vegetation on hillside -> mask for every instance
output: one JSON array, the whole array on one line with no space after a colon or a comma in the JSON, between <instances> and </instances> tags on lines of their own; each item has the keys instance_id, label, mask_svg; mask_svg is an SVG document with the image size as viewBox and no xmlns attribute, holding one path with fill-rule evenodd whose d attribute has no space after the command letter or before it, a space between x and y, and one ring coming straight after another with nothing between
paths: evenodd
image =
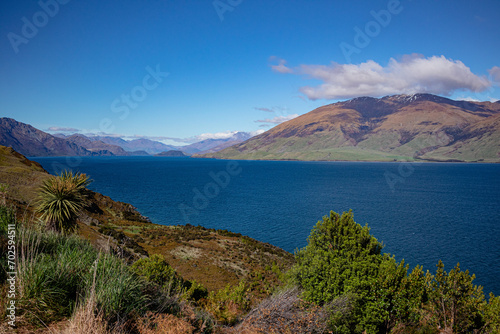
<instances>
[{"instance_id":1,"label":"vegetation on hillside","mask_svg":"<svg viewBox=\"0 0 500 334\"><path fill-rule=\"evenodd\" d=\"M443 262L438 262L436 274L424 273L421 266L417 266L409 273L409 266L402 262L398 263L389 254L382 254L383 245L370 235L368 226L363 227L354 222L352 211L340 215L331 211L330 216L326 216L313 228L306 247L296 254L297 264L289 273L291 280L303 290L302 295L305 300L327 308L329 316L328 325L334 333L437 333L441 331L452 333L497 333L500 322L499 298L490 294L489 302L486 302L482 287L472 284L475 276L461 270L458 263L450 272L445 272Z\"/></svg>"}]
</instances>

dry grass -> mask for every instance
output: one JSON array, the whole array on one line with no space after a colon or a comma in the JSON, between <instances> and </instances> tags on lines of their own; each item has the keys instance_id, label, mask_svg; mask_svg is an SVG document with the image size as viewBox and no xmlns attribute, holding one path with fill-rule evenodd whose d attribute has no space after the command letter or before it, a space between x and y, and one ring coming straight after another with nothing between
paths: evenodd
<instances>
[{"instance_id":1,"label":"dry grass","mask_svg":"<svg viewBox=\"0 0 500 334\"><path fill-rule=\"evenodd\" d=\"M327 313L325 309L307 303L299 298L300 291L296 288L291 288L275 295L265 300L258 306L252 310L239 325L232 329L226 333L239 334L270 333L268 334L289 333L326 333L327 321Z\"/></svg>"},{"instance_id":2,"label":"dry grass","mask_svg":"<svg viewBox=\"0 0 500 334\"><path fill-rule=\"evenodd\" d=\"M169 314L156 314L149 312L146 316L140 319L137 327L139 334L189 334L193 333L195 329L190 323L183 319L178 318L173 315Z\"/></svg>"},{"instance_id":3,"label":"dry grass","mask_svg":"<svg viewBox=\"0 0 500 334\"><path fill-rule=\"evenodd\" d=\"M69 326L65 332L65 334L108 334L107 323L101 311L97 311L96 292L95 288L96 284L97 265L100 255L94 264L94 271L93 282L88 297L84 302L84 303L77 308L70 322Z\"/></svg>"}]
</instances>

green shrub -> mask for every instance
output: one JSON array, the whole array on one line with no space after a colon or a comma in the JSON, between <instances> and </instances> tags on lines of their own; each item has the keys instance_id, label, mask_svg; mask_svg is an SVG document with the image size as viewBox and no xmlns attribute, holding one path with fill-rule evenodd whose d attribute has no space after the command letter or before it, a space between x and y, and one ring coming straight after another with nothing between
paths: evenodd
<instances>
[{"instance_id":1,"label":"green shrub","mask_svg":"<svg viewBox=\"0 0 500 334\"><path fill-rule=\"evenodd\" d=\"M487 333L500 333L500 296L494 296L492 292L489 295L489 300L488 304L483 306L484 308L484 314L485 328Z\"/></svg>"},{"instance_id":2,"label":"green shrub","mask_svg":"<svg viewBox=\"0 0 500 334\"><path fill-rule=\"evenodd\" d=\"M472 283L476 275L469 275L468 271L461 271L458 263L450 272L445 272L443 263L439 261L437 268L436 274L429 283L430 307L435 320L440 328L451 328L456 333L468 333L483 326L483 315L481 311L485 302L483 291L481 286L477 286Z\"/></svg>"},{"instance_id":3,"label":"green shrub","mask_svg":"<svg viewBox=\"0 0 500 334\"><path fill-rule=\"evenodd\" d=\"M131 270L135 273L160 286L166 289L168 294L181 293L184 283L183 279L176 272L168 263L162 255L158 254L154 254L147 258L143 258L137 261L131 266Z\"/></svg>"},{"instance_id":4,"label":"green shrub","mask_svg":"<svg viewBox=\"0 0 500 334\"><path fill-rule=\"evenodd\" d=\"M336 333L379 333L383 332L404 333L437 333L441 329L455 333L466 333L475 332L494 333L499 331L500 298L492 296L486 304L482 288L473 284L475 276L466 271L461 271L459 265L449 272L444 271L444 266L440 260L435 275L423 272L422 267L417 266L409 275L407 265L395 261L394 257L381 253L383 245L370 235L368 226L362 227L354 222L351 211L340 216L332 211L329 217L325 217L313 228L306 247L296 253L297 264L287 274L290 280L304 290L303 296L306 300L328 308L330 315L330 329Z\"/></svg>"},{"instance_id":5,"label":"green shrub","mask_svg":"<svg viewBox=\"0 0 500 334\"><path fill-rule=\"evenodd\" d=\"M219 322L225 325L234 325L243 314L250 310L249 286L244 282L240 282L238 285L233 287L228 285L223 289L216 292L212 291L208 296L205 307Z\"/></svg>"},{"instance_id":6,"label":"green shrub","mask_svg":"<svg viewBox=\"0 0 500 334\"><path fill-rule=\"evenodd\" d=\"M200 301L200 300L208 297L208 291L206 287L194 280L190 281L185 281L184 283L184 287L185 291L183 295L183 297L187 300L193 301L196 302Z\"/></svg>"},{"instance_id":7,"label":"green shrub","mask_svg":"<svg viewBox=\"0 0 500 334\"><path fill-rule=\"evenodd\" d=\"M351 332L360 333L365 330L369 333L376 333L383 324L387 313L390 306L382 295L385 275L392 271L396 271L398 267L393 259L386 256L380 255L383 245L370 235L368 226L361 226L355 222L351 211L343 213L342 216L332 211L329 216L325 216L313 229L308 239L308 245L296 253L297 264L291 271L290 275L293 281L304 290L303 297L308 301L321 305L332 302L340 297L348 300L348 315L343 308L342 317L334 316L339 313L332 309L332 326L336 328L343 328L341 332ZM379 274L381 266L384 270L384 276ZM394 280L400 274L394 273Z\"/></svg>"}]
</instances>

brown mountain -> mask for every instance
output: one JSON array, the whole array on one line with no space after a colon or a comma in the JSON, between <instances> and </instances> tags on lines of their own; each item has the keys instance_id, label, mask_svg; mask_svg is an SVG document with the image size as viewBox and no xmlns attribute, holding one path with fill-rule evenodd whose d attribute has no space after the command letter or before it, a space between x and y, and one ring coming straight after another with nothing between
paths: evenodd
<instances>
[{"instance_id":1,"label":"brown mountain","mask_svg":"<svg viewBox=\"0 0 500 334\"><path fill-rule=\"evenodd\" d=\"M30 125L18 122L10 118L0 118L0 145L11 147L18 152L26 156L85 156L100 155L100 152L92 152L81 146L65 139L55 137L35 128Z\"/></svg>"},{"instance_id":2,"label":"brown mountain","mask_svg":"<svg viewBox=\"0 0 500 334\"><path fill-rule=\"evenodd\" d=\"M230 159L310 160L359 160L382 161L407 160L470 161L500 162L500 103L457 101L429 94L387 96L380 98L361 97L324 106L279 125L260 135L216 153L201 156Z\"/></svg>"},{"instance_id":3,"label":"brown mountain","mask_svg":"<svg viewBox=\"0 0 500 334\"><path fill-rule=\"evenodd\" d=\"M91 152L99 153L97 154L102 155L111 155L124 156L131 155L122 148L122 147L115 145L105 143L99 140L93 140L83 135L79 134L74 134L63 139L67 140L67 141L78 145L85 148Z\"/></svg>"}]
</instances>

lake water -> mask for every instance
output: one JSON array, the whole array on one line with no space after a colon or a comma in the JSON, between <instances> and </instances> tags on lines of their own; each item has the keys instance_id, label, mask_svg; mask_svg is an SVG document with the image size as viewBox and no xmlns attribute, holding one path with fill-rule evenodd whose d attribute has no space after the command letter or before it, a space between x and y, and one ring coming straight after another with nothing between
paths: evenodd
<instances>
[{"instance_id":1,"label":"lake water","mask_svg":"<svg viewBox=\"0 0 500 334\"><path fill-rule=\"evenodd\" d=\"M259 161L242 161L232 162L223 160L155 157L130 157L64 158L33 158L52 174L66 167L89 174L94 181L89 187L116 200L133 204L144 215L149 217L154 223L167 225L191 223L209 228L228 229L280 247L291 252L306 245L308 235L313 225L331 210L341 213L352 208L356 222L369 225L374 236L385 243L384 251L395 255L398 261L403 259L413 267L418 264L434 273L437 262L442 259L448 271L459 261L463 270L467 269L477 276L475 283L484 286L485 292L500 294L500 164L406 163Z\"/></svg>"}]
</instances>

